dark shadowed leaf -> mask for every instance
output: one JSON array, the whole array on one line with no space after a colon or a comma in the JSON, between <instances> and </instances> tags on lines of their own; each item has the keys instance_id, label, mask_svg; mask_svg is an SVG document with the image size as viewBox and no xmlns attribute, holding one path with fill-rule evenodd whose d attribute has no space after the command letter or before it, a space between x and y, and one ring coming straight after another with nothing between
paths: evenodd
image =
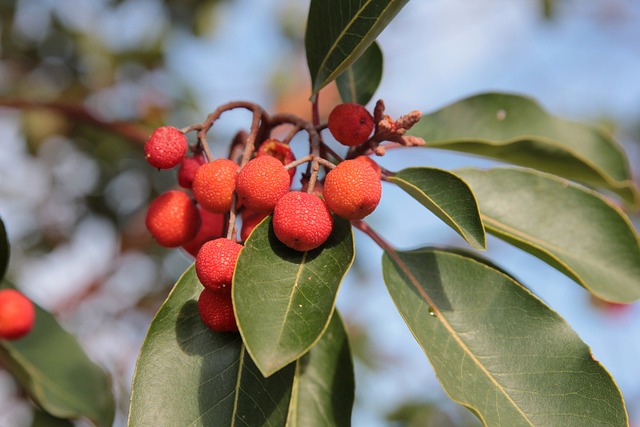
<instances>
[{"instance_id":1,"label":"dark shadowed leaf","mask_svg":"<svg viewBox=\"0 0 640 427\"><path fill-rule=\"evenodd\" d=\"M551 173L614 192L632 204L640 202L637 188L631 179L628 161L621 147L605 130L554 117L550 115L531 99L511 94L495 93L486 93L462 100L425 116L409 132L427 140L426 146L453 150L485 156Z\"/></svg>"},{"instance_id":2,"label":"dark shadowed leaf","mask_svg":"<svg viewBox=\"0 0 640 427\"><path fill-rule=\"evenodd\" d=\"M628 303L640 299L640 243L636 232L624 213L597 193L554 176L531 170L516 168L500 168L485 170L469 168L456 171L471 187L478 201L487 231L543 260L576 281L601 299L614 302Z\"/></svg>"},{"instance_id":3,"label":"dark shadowed leaf","mask_svg":"<svg viewBox=\"0 0 640 427\"><path fill-rule=\"evenodd\" d=\"M202 289L194 270L191 266L178 282L152 322L138 359L133 382L129 426L228 426L232 425L263 426L284 426L287 418L295 365L289 366L265 380L247 353L238 333L216 333L203 325L197 309L197 300Z\"/></svg>"},{"instance_id":4,"label":"dark shadowed leaf","mask_svg":"<svg viewBox=\"0 0 640 427\"><path fill-rule=\"evenodd\" d=\"M453 173L439 169L423 167L403 169L387 179L397 185L426 207L461 236L475 249L484 249L486 244L485 239L485 232L476 200L471 190L467 184Z\"/></svg>"},{"instance_id":5,"label":"dark shadowed leaf","mask_svg":"<svg viewBox=\"0 0 640 427\"><path fill-rule=\"evenodd\" d=\"M378 87L382 78L383 64L383 55L378 44L374 41L358 59L358 60L337 77L336 82L341 98L343 102L350 102L365 105L370 101Z\"/></svg>"},{"instance_id":6,"label":"dark shadowed leaf","mask_svg":"<svg viewBox=\"0 0 640 427\"><path fill-rule=\"evenodd\" d=\"M274 233L270 216L254 229L239 256L232 286L235 310L239 327L248 350L262 373L268 376L302 356L316 343L329 323L340 283L350 267L355 255L351 224L347 221L336 217L332 233L326 243L319 248L308 252L301 252L290 249L279 242Z\"/></svg>"},{"instance_id":7,"label":"dark shadowed leaf","mask_svg":"<svg viewBox=\"0 0 640 427\"><path fill-rule=\"evenodd\" d=\"M35 409L34 412L31 427L74 427L74 423L72 421L55 417L39 409Z\"/></svg>"},{"instance_id":8,"label":"dark shadowed leaf","mask_svg":"<svg viewBox=\"0 0 640 427\"><path fill-rule=\"evenodd\" d=\"M341 74L359 58L405 4L409 0L312 0L310 6L305 37L305 44L307 61L312 81L312 89L314 94Z\"/></svg>"},{"instance_id":9,"label":"dark shadowed leaf","mask_svg":"<svg viewBox=\"0 0 640 427\"><path fill-rule=\"evenodd\" d=\"M105 372L89 359L74 337L61 328L53 316L36 305L36 318L34 327L28 335L15 341L0 340L0 362L5 365L33 400L46 411L56 417L68 419L85 418L99 426L108 427L112 425L115 410L110 381ZM11 286L5 281L2 288Z\"/></svg>"},{"instance_id":10,"label":"dark shadowed leaf","mask_svg":"<svg viewBox=\"0 0 640 427\"><path fill-rule=\"evenodd\" d=\"M287 427L304 427L347 426L351 425L351 413L354 400L354 390L355 386L352 359L346 332L338 313L334 311L331 321L318 343L306 354L296 362L296 374L289 413Z\"/></svg>"},{"instance_id":11,"label":"dark shadowed leaf","mask_svg":"<svg viewBox=\"0 0 640 427\"><path fill-rule=\"evenodd\" d=\"M5 226L1 218L0 219L0 281L5 276L6 270L8 266L10 254L10 248Z\"/></svg>"},{"instance_id":12,"label":"dark shadowed leaf","mask_svg":"<svg viewBox=\"0 0 640 427\"><path fill-rule=\"evenodd\" d=\"M593 357L590 350L564 320L515 280L483 263L455 254L426 248L409 252L386 252L383 257L383 276L395 304L414 336L430 360L444 388L451 398L470 409L488 426L545 426L582 427L587 425L627 427L628 421L621 393L609 374Z\"/></svg>"}]
</instances>

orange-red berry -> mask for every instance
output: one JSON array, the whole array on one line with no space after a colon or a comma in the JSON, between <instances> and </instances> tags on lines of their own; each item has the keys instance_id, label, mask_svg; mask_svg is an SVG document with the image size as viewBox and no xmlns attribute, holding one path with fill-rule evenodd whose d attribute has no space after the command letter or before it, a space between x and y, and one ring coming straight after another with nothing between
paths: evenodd
<instances>
[{"instance_id":1,"label":"orange-red berry","mask_svg":"<svg viewBox=\"0 0 640 427\"><path fill-rule=\"evenodd\" d=\"M352 160L354 160L363 162L371 166L374 170L380 179L382 175L382 171L380 166L373 160L370 157L366 156L359 156Z\"/></svg>"},{"instance_id":2,"label":"orange-red berry","mask_svg":"<svg viewBox=\"0 0 640 427\"><path fill-rule=\"evenodd\" d=\"M195 204L187 194L178 190L171 190L160 195L153 200L149 206L146 217L146 227L161 246L168 247L178 247L183 245L195 237L200 225L200 216L197 208Z\"/></svg>"},{"instance_id":3,"label":"orange-red berry","mask_svg":"<svg viewBox=\"0 0 640 427\"><path fill-rule=\"evenodd\" d=\"M290 248L300 251L310 251L320 246L328 239L333 227L333 218L324 201L314 194L293 191L288 193L279 200L274 210L273 217L273 225L276 236L281 242Z\"/></svg>"},{"instance_id":4,"label":"orange-red berry","mask_svg":"<svg viewBox=\"0 0 640 427\"><path fill-rule=\"evenodd\" d=\"M261 156L253 159L246 164L239 173L237 177L236 188L239 202L251 211L263 213L271 213L280 198L289 192L290 184L290 176L280 161L274 157L268 156Z\"/></svg>"},{"instance_id":5,"label":"orange-red berry","mask_svg":"<svg viewBox=\"0 0 640 427\"><path fill-rule=\"evenodd\" d=\"M201 165L197 170L194 177L192 185L192 189L194 196L200 205L205 209L214 213L225 213L229 211L231 207L234 193L238 166L235 162L227 159L217 159L211 162Z\"/></svg>"},{"instance_id":6,"label":"orange-red berry","mask_svg":"<svg viewBox=\"0 0 640 427\"><path fill-rule=\"evenodd\" d=\"M184 188L191 189L196 170L206 161L203 155L199 153L200 154L195 154L191 157L184 157L181 162L178 171L177 176L179 185Z\"/></svg>"},{"instance_id":7,"label":"orange-red berry","mask_svg":"<svg viewBox=\"0 0 640 427\"><path fill-rule=\"evenodd\" d=\"M340 163L326 175L324 186L324 196L329 209L338 215L346 219L353 220L361 219L370 214L377 206L381 197L381 183L378 175L368 162L357 160L347 160Z\"/></svg>"},{"instance_id":8,"label":"orange-red berry","mask_svg":"<svg viewBox=\"0 0 640 427\"><path fill-rule=\"evenodd\" d=\"M196 274L203 286L214 291L219 291L223 290L230 291L234 271L238 256L243 246L226 238L219 238L204 243L197 254L195 262Z\"/></svg>"},{"instance_id":9,"label":"orange-red berry","mask_svg":"<svg viewBox=\"0 0 640 427\"><path fill-rule=\"evenodd\" d=\"M346 146L357 146L367 141L374 128L374 121L373 117L364 106L356 103L344 103L336 106L331 112L328 118L328 127L331 133L337 141Z\"/></svg>"},{"instance_id":10,"label":"orange-red berry","mask_svg":"<svg viewBox=\"0 0 640 427\"><path fill-rule=\"evenodd\" d=\"M242 218L242 224L240 236L242 241L245 241L249 236L253 230L262 220L269 215L266 213L257 213L249 211L243 211Z\"/></svg>"},{"instance_id":11,"label":"orange-red berry","mask_svg":"<svg viewBox=\"0 0 640 427\"><path fill-rule=\"evenodd\" d=\"M203 323L209 328L217 332L237 332L238 329L234 314L232 302L232 297L230 293L226 293L214 292L208 289L203 289L198 300L198 310Z\"/></svg>"},{"instance_id":12,"label":"orange-red berry","mask_svg":"<svg viewBox=\"0 0 640 427\"><path fill-rule=\"evenodd\" d=\"M0 291L0 339L16 340L26 335L33 329L35 318L35 309L33 303L25 296L16 290L12 289L4 289Z\"/></svg>"},{"instance_id":13,"label":"orange-red berry","mask_svg":"<svg viewBox=\"0 0 640 427\"><path fill-rule=\"evenodd\" d=\"M265 156L265 155L277 158L284 166L296 160L295 156L289 145L282 142L276 139L268 139L261 144L257 153L258 156ZM294 177L296 168L287 169L291 179Z\"/></svg>"},{"instance_id":14,"label":"orange-red berry","mask_svg":"<svg viewBox=\"0 0 640 427\"><path fill-rule=\"evenodd\" d=\"M155 129L150 137L144 145L145 157L150 165L159 169L169 169L178 165L186 155L187 149L187 141L186 137L179 129L169 126L165 126Z\"/></svg>"},{"instance_id":15,"label":"orange-red berry","mask_svg":"<svg viewBox=\"0 0 640 427\"><path fill-rule=\"evenodd\" d=\"M200 213L201 223L196 236L187 243L183 245L183 249L195 258L202 245L207 241L222 237L224 231L225 219L225 215L208 212L200 207L198 207L199 215Z\"/></svg>"}]
</instances>

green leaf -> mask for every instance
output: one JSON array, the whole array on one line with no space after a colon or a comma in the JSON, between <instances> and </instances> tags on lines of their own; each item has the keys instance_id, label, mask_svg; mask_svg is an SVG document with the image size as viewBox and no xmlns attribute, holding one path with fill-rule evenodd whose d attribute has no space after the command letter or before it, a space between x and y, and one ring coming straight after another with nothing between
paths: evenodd
<instances>
[{"instance_id":1,"label":"green leaf","mask_svg":"<svg viewBox=\"0 0 640 427\"><path fill-rule=\"evenodd\" d=\"M383 276L395 305L432 364L441 383L450 397L472 411L488 426L545 426L582 427L586 425L601 426L627 426L628 422L622 395L610 375L593 357L589 348L562 318L512 278L484 264L462 256L438 250L421 249L409 252L386 252L383 257Z\"/></svg>"},{"instance_id":2,"label":"green leaf","mask_svg":"<svg viewBox=\"0 0 640 427\"><path fill-rule=\"evenodd\" d=\"M339 314L335 311L326 330L316 345L296 362L296 373L292 395L292 402L289 409L288 427L304 427L347 426L351 425L351 414L354 401L354 391L355 385L352 359L346 332Z\"/></svg>"},{"instance_id":3,"label":"green leaf","mask_svg":"<svg viewBox=\"0 0 640 427\"><path fill-rule=\"evenodd\" d=\"M387 178L391 182L397 185L426 207L461 236L475 249L485 249L486 245L484 228L476 200L469 186L461 179L453 173L439 169L424 167L418 167L404 169Z\"/></svg>"},{"instance_id":4,"label":"green leaf","mask_svg":"<svg viewBox=\"0 0 640 427\"><path fill-rule=\"evenodd\" d=\"M621 147L605 130L554 117L550 115L531 99L511 94L487 93L462 100L425 116L408 132L426 139L428 147L447 149L485 156L519 165L533 168L614 192L631 204L640 204L640 196L637 188L631 179L628 161Z\"/></svg>"},{"instance_id":5,"label":"green leaf","mask_svg":"<svg viewBox=\"0 0 640 427\"><path fill-rule=\"evenodd\" d=\"M10 253L10 247L6 230L4 223L0 217L0 280L3 279L7 269L9 261Z\"/></svg>"},{"instance_id":6,"label":"green leaf","mask_svg":"<svg viewBox=\"0 0 640 427\"><path fill-rule=\"evenodd\" d=\"M34 411L33 416L31 427L74 427L74 423L72 421L55 417L41 410L36 408Z\"/></svg>"},{"instance_id":7,"label":"green leaf","mask_svg":"<svg viewBox=\"0 0 640 427\"><path fill-rule=\"evenodd\" d=\"M359 58L406 3L409 0L312 0L310 6L305 37L305 44L307 61L312 81L313 95L341 74Z\"/></svg>"},{"instance_id":8,"label":"green leaf","mask_svg":"<svg viewBox=\"0 0 640 427\"><path fill-rule=\"evenodd\" d=\"M267 377L302 356L318 341L329 323L340 283L351 265L355 256L353 237L350 223L336 216L333 231L326 243L319 248L308 252L300 252L289 248L279 242L273 231L271 218L269 216L253 230L238 258L232 286L235 311L240 331L249 352L262 373Z\"/></svg>"},{"instance_id":9,"label":"green leaf","mask_svg":"<svg viewBox=\"0 0 640 427\"><path fill-rule=\"evenodd\" d=\"M337 77L336 82L342 101L346 103L350 102L365 105L371 100L381 81L383 68L383 59L382 52L377 42L373 42L367 49L356 61L341 74Z\"/></svg>"},{"instance_id":10,"label":"green leaf","mask_svg":"<svg viewBox=\"0 0 640 427\"><path fill-rule=\"evenodd\" d=\"M192 265L182 276L154 318L140 352L133 381L129 426L216 426L239 425L262 426L284 425L287 417L295 367L292 363L266 380L260 373L246 351L239 333L219 333L209 330L201 321L197 307L197 299L203 288L199 282Z\"/></svg>"},{"instance_id":11,"label":"green leaf","mask_svg":"<svg viewBox=\"0 0 640 427\"><path fill-rule=\"evenodd\" d=\"M56 417L70 419L85 417L98 426L110 427L113 421L115 410L110 381L104 371L89 359L74 337L61 328L53 316L36 305L36 318L34 327L29 334L22 338L14 341L0 340L0 362L5 365L33 400L46 411ZM10 287L9 282L4 282L2 288Z\"/></svg>"},{"instance_id":12,"label":"green leaf","mask_svg":"<svg viewBox=\"0 0 640 427\"><path fill-rule=\"evenodd\" d=\"M640 298L640 244L637 233L624 213L597 193L554 176L530 170L515 168L497 168L486 171L470 168L456 171L471 187L478 200L487 231L541 259L573 279L588 290L603 300L624 303L632 302Z\"/></svg>"}]
</instances>

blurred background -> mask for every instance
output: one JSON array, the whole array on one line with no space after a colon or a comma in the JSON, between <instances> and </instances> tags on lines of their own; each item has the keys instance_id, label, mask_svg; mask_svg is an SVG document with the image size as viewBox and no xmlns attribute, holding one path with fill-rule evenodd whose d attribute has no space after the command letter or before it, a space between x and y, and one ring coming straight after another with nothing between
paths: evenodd
<instances>
[{"instance_id":1,"label":"blurred background","mask_svg":"<svg viewBox=\"0 0 640 427\"><path fill-rule=\"evenodd\" d=\"M0 0L0 214L6 225L12 247L8 276L26 295L55 314L66 329L76 335L92 359L111 373L118 409L115 425L125 426L135 360L151 320L173 284L193 260L179 250L165 250L154 243L144 228L145 207L154 196L176 184L175 173L154 171L143 159L142 144L153 128L166 123L180 128L200 121L219 105L232 100L255 101L269 110L310 116L309 85L303 42L308 1L278 0L85 0ZM626 0L587 1L583 0L433 0L409 2L379 38L385 58L384 78L375 98L385 99L388 114L395 117L415 109L431 111L469 95L492 90L515 92L533 97L552 113L571 119L599 123L613 130L628 152L636 180L640 171L640 3ZM357 400L353 418L354 426L476 426L480 423L468 412L447 399L426 358L399 317L381 279L380 249L356 230L357 261L342 285L337 304L347 321L356 363ZM632 423L640 426L640 311L637 306L618 306L595 301L574 282L534 258L491 237L486 255L522 281L572 325L617 381L625 397ZM439 244L465 246L463 241L410 197L386 185L383 200L368 222L400 249ZM392 171L417 164L447 168L491 163L457 154L415 148L391 151L378 161ZM0 427L30 426L33 407L7 372L0 369ZM225 114L212 130L210 141L214 152L225 156L227 145L237 130L249 128L250 114L233 112ZM324 118L339 99L331 86L319 98Z\"/></svg>"}]
</instances>

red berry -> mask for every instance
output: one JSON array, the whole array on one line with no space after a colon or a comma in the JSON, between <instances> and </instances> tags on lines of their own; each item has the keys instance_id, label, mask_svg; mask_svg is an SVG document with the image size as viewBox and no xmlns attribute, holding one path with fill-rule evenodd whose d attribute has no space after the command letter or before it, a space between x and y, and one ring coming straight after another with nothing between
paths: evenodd
<instances>
[{"instance_id":1,"label":"red berry","mask_svg":"<svg viewBox=\"0 0 640 427\"><path fill-rule=\"evenodd\" d=\"M236 188L239 202L251 211L263 213L271 213L280 198L289 192L290 184L290 176L280 161L274 157L268 156L261 156L253 159L246 164L239 173L237 177Z\"/></svg>"},{"instance_id":2,"label":"red berry","mask_svg":"<svg viewBox=\"0 0 640 427\"><path fill-rule=\"evenodd\" d=\"M377 206L381 197L381 186L380 179L374 169L368 162L356 159L343 161L339 164L326 175L324 186L324 196L328 207L336 214L346 219L353 220L359 220L370 214Z\"/></svg>"},{"instance_id":3,"label":"red berry","mask_svg":"<svg viewBox=\"0 0 640 427\"><path fill-rule=\"evenodd\" d=\"M315 249L324 243L331 233L333 225L333 218L324 201L314 194L293 191L288 193L280 199L274 210L273 219L274 231L278 240L290 248L300 251L307 251Z\"/></svg>"},{"instance_id":4,"label":"red berry","mask_svg":"<svg viewBox=\"0 0 640 427\"><path fill-rule=\"evenodd\" d=\"M243 246L226 238L219 238L204 243L197 254L195 262L196 274L203 286L212 290L217 291L223 290L230 291L235 267L240 251Z\"/></svg>"},{"instance_id":5,"label":"red berry","mask_svg":"<svg viewBox=\"0 0 640 427\"><path fill-rule=\"evenodd\" d=\"M242 219L241 238L242 241L245 241L249 236L253 230L262 220L269 215L266 213L257 213L249 211L243 211Z\"/></svg>"},{"instance_id":6,"label":"red berry","mask_svg":"<svg viewBox=\"0 0 640 427\"><path fill-rule=\"evenodd\" d=\"M370 157L366 156L359 156L352 160L354 160L363 162L371 166L374 170L380 179L382 175L382 171L380 166L373 160Z\"/></svg>"},{"instance_id":7,"label":"red berry","mask_svg":"<svg viewBox=\"0 0 640 427\"><path fill-rule=\"evenodd\" d=\"M145 223L147 228L161 246L168 247L178 247L185 244L195 237L200 225L200 216L197 208L195 204L187 194L178 190L171 190L160 195L153 200L149 206L146 217Z\"/></svg>"},{"instance_id":8,"label":"red berry","mask_svg":"<svg viewBox=\"0 0 640 427\"><path fill-rule=\"evenodd\" d=\"M282 142L276 139L268 139L261 144L257 153L258 156L263 156L267 155L279 159L284 166L296 160L295 156L289 145ZM290 168L288 172L292 181L295 174L296 168Z\"/></svg>"},{"instance_id":9,"label":"red berry","mask_svg":"<svg viewBox=\"0 0 640 427\"><path fill-rule=\"evenodd\" d=\"M336 106L329 115L328 122L328 128L336 140L342 144L348 146L356 146L366 142L374 128L374 120L371 114L362 105L355 103L344 103Z\"/></svg>"},{"instance_id":10,"label":"red berry","mask_svg":"<svg viewBox=\"0 0 640 427\"><path fill-rule=\"evenodd\" d=\"M35 309L33 303L21 293L16 290L10 289L0 290L0 339L14 340L22 337L28 334L33 327L35 319Z\"/></svg>"},{"instance_id":11,"label":"red berry","mask_svg":"<svg viewBox=\"0 0 640 427\"><path fill-rule=\"evenodd\" d=\"M209 328L218 332L237 332L238 329L234 314L231 293L226 293L214 292L208 289L203 289L198 300L198 310L204 324Z\"/></svg>"},{"instance_id":12,"label":"red berry","mask_svg":"<svg viewBox=\"0 0 640 427\"><path fill-rule=\"evenodd\" d=\"M217 159L209 163L206 163L199 167L195 174L192 185L192 189L194 196L200 205L205 209L214 213L225 213L229 211L231 207L235 188L238 165L232 161L227 159Z\"/></svg>"},{"instance_id":13,"label":"red berry","mask_svg":"<svg viewBox=\"0 0 640 427\"><path fill-rule=\"evenodd\" d=\"M187 147L187 138L178 128L167 126L156 128L145 144L144 148L146 159L150 165L159 169L169 169L178 165L186 155Z\"/></svg>"},{"instance_id":14,"label":"red berry","mask_svg":"<svg viewBox=\"0 0 640 427\"><path fill-rule=\"evenodd\" d=\"M225 215L212 213L198 207L201 220L201 224L195 237L187 243L183 245L183 249L194 257L196 257L199 250L204 243L210 240L222 237L224 231L225 221Z\"/></svg>"},{"instance_id":15,"label":"red berry","mask_svg":"<svg viewBox=\"0 0 640 427\"><path fill-rule=\"evenodd\" d=\"M205 157L201 154L196 154L191 157L184 157L181 162L180 167L177 174L178 180L179 185L184 188L191 189L194 176L196 171L200 166L206 162Z\"/></svg>"}]
</instances>

